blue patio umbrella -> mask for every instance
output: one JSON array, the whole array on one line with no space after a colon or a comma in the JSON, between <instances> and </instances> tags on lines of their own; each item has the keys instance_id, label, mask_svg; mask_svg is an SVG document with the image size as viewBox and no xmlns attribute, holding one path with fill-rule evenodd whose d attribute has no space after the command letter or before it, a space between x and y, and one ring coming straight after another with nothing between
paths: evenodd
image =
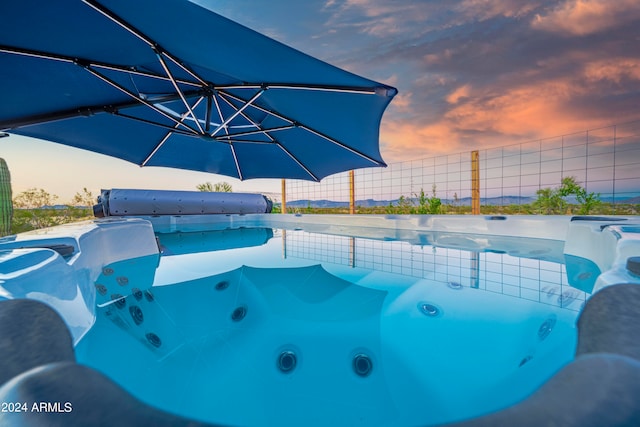
<instances>
[{"instance_id":1,"label":"blue patio umbrella","mask_svg":"<svg viewBox=\"0 0 640 427\"><path fill-rule=\"evenodd\" d=\"M142 166L161 166L210 172L240 178L287 178L316 180L343 170L384 165L379 150L378 136L381 117L397 89L347 72L298 51L225 18L200 5L184 0L58 0L54 1L22 0L0 2L0 131L39 138L120 158Z\"/></svg>"}]
</instances>

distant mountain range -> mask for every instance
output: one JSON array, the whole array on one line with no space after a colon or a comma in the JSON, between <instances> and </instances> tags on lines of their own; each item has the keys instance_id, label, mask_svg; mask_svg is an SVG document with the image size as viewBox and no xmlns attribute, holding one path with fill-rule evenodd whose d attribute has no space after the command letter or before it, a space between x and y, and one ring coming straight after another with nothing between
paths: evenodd
<instances>
[{"instance_id":1,"label":"distant mountain range","mask_svg":"<svg viewBox=\"0 0 640 427\"><path fill-rule=\"evenodd\" d=\"M75 206L59 204L55 204L57 205L46 205L36 208L13 208L16 210L29 210L33 209L50 210L64 210L69 208L82 209L89 209L89 207L85 206Z\"/></svg>"},{"instance_id":2,"label":"distant mountain range","mask_svg":"<svg viewBox=\"0 0 640 427\"><path fill-rule=\"evenodd\" d=\"M325 199L319 200L305 200L287 201L287 206L293 208L349 208L349 202L334 201ZM536 197L516 196L502 196L498 197L481 198L480 205L498 206L531 204L537 199ZM365 207L377 207L393 205L397 206L400 199L389 200L385 200L363 199L365 200L356 200L356 206ZM442 205L465 206L471 206L471 197L466 197L456 200L455 203L453 199L441 199ZM634 204L640 204L640 196L623 199L617 198L615 203ZM604 203L612 203L615 198L603 196L599 199ZM417 198L405 199L414 205L418 204ZM577 204L575 198L568 197L567 202L571 204Z\"/></svg>"}]
</instances>

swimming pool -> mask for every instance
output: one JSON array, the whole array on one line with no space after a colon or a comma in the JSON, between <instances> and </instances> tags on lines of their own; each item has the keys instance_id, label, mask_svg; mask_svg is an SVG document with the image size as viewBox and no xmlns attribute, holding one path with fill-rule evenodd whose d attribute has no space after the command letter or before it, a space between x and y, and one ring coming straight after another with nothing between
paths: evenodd
<instances>
[{"instance_id":1,"label":"swimming pool","mask_svg":"<svg viewBox=\"0 0 640 427\"><path fill-rule=\"evenodd\" d=\"M626 268L626 259L640 254L640 228L634 218L414 216L196 215L97 220L3 239L0 271L5 297L25 296L46 301L60 312L73 333L77 360L104 373L139 399L157 407L198 420L233 425L304 425L383 426L430 425L466 419L492 412L522 400L573 359L576 343L575 319L591 293L615 283L640 283Z\"/></svg>"}]
</instances>

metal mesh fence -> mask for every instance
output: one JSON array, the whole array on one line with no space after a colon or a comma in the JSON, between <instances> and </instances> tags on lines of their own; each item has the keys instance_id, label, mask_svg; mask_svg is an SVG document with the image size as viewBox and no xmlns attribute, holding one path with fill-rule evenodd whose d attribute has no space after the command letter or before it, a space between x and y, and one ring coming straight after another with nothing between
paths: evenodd
<instances>
[{"instance_id":1,"label":"metal mesh fence","mask_svg":"<svg viewBox=\"0 0 640 427\"><path fill-rule=\"evenodd\" d=\"M589 193L594 193L602 203L601 209L607 209L608 213L635 214L640 202L640 120L556 137L479 150L480 190L481 211L504 211L508 213L533 213L532 206L540 189L559 187L564 177L573 177ZM395 213L403 204L417 206L420 202L420 196L440 198L442 205L441 213L469 213L472 193L472 171L471 151L389 164L388 168L369 168L355 171L354 196L357 213ZM287 179L285 196L288 211L340 212L348 211L350 195L349 186L349 173L345 172L328 177L319 183Z\"/></svg>"}]
</instances>

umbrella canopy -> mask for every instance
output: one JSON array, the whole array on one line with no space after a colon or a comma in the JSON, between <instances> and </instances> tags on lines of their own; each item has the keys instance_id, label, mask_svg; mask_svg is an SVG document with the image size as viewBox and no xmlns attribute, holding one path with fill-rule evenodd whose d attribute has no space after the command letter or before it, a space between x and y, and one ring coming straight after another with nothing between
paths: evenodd
<instances>
[{"instance_id":1,"label":"umbrella canopy","mask_svg":"<svg viewBox=\"0 0 640 427\"><path fill-rule=\"evenodd\" d=\"M0 2L0 54L0 131L40 138L124 159L142 166L162 166L210 172L243 179L272 177L317 180L341 170L383 165L378 144L379 124L384 110L397 91L393 88L344 71L282 44L186 0L58 0L54 2L25 0Z\"/></svg>"}]
</instances>

